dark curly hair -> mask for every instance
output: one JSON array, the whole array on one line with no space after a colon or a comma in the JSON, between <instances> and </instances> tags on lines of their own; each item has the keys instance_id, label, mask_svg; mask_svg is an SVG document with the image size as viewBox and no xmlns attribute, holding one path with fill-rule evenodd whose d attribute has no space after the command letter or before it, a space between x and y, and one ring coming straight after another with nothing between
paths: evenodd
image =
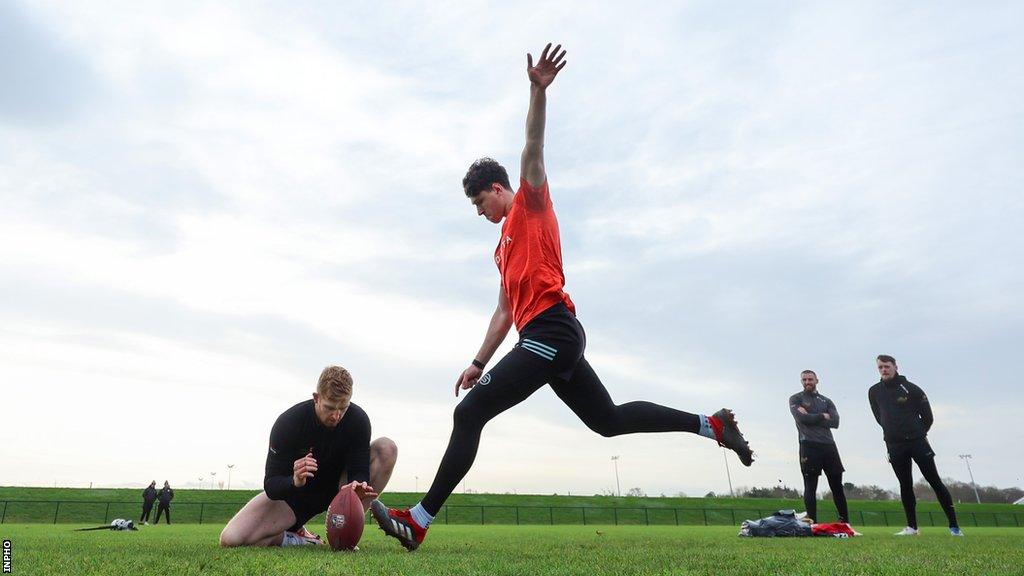
<instances>
[{"instance_id":1,"label":"dark curly hair","mask_svg":"<svg viewBox=\"0 0 1024 576\"><path fill-rule=\"evenodd\" d=\"M496 182L509 190L511 187L506 169L493 159L488 157L475 160L468 170L463 180L464 191L467 197L473 198Z\"/></svg>"}]
</instances>

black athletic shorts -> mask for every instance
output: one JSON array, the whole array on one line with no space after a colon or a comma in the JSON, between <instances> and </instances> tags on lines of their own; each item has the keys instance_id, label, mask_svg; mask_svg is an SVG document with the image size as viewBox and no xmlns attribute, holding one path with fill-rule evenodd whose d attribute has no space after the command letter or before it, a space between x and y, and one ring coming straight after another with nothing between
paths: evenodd
<instances>
[{"instance_id":1,"label":"black athletic shorts","mask_svg":"<svg viewBox=\"0 0 1024 576\"><path fill-rule=\"evenodd\" d=\"M905 441L886 442L889 462L893 465L907 464L911 459L919 463L928 459L934 458L935 454L930 445L927 438L922 438Z\"/></svg>"},{"instance_id":2,"label":"black athletic shorts","mask_svg":"<svg viewBox=\"0 0 1024 576\"><path fill-rule=\"evenodd\" d=\"M800 442L800 462L802 475L817 478L823 470L828 475L842 474L844 469L836 444L810 442Z\"/></svg>"},{"instance_id":3,"label":"black athletic shorts","mask_svg":"<svg viewBox=\"0 0 1024 576\"><path fill-rule=\"evenodd\" d=\"M478 384L487 385L491 377L499 381L516 381L522 378L524 374L534 374L538 372L546 373L545 381L556 379L566 382L570 380L584 353L586 342L584 329L573 313L561 302L545 310L526 325L520 333L520 338L510 356L523 360L519 362L499 362L488 374L481 378Z\"/></svg>"},{"instance_id":4,"label":"black athletic shorts","mask_svg":"<svg viewBox=\"0 0 1024 576\"><path fill-rule=\"evenodd\" d=\"M297 492L286 497L284 501L292 510L296 518L295 524L286 530L294 532L301 528L304 524L317 515L325 512L338 491L333 492L323 491L315 491L313 492Z\"/></svg>"}]
</instances>

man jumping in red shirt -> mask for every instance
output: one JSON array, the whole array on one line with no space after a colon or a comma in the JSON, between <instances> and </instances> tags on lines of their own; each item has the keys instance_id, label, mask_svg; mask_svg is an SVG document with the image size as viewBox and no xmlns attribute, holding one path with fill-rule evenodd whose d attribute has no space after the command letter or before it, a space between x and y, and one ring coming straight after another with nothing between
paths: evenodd
<instances>
[{"instance_id":1,"label":"man jumping in red shirt","mask_svg":"<svg viewBox=\"0 0 1024 576\"><path fill-rule=\"evenodd\" d=\"M381 529L413 551L423 540L430 522L473 464L484 425L497 415L521 402L545 384L590 428L605 437L642 432L688 432L705 436L736 452L744 466L752 465L752 452L739 430L732 412L724 408L711 416L697 415L639 400L617 406L584 356L586 338L569 295L565 292L558 223L552 205L543 160L546 90L566 63L561 46L546 45L536 66L527 54L530 100L518 191L513 194L506 170L490 157L474 161L462 183L478 214L497 224L504 220L494 257L501 276L498 304L479 352L456 381L455 392L471 390L454 410L454 426L450 441L430 489L417 506L407 510L392 509L375 500L370 508ZM515 347L486 374L482 371L514 323L521 336Z\"/></svg>"}]
</instances>

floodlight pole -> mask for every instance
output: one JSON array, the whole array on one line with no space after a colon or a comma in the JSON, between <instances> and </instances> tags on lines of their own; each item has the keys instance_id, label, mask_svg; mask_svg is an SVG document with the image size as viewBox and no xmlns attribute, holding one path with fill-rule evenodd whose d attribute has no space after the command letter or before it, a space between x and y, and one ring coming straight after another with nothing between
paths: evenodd
<instances>
[{"instance_id":1,"label":"floodlight pole","mask_svg":"<svg viewBox=\"0 0 1024 576\"><path fill-rule=\"evenodd\" d=\"M971 480L972 487L974 491L976 498L977 503L981 504L980 498L970 465L971 454L960 454L958 457L965 461Z\"/></svg>"},{"instance_id":2,"label":"floodlight pole","mask_svg":"<svg viewBox=\"0 0 1024 576\"><path fill-rule=\"evenodd\" d=\"M415 480L415 492L419 493L418 492L418 476L414 476Z\"/></svg>"},{"instance_id":3,"label":"floodlight pole","mask_svg":"<svg viewBox=\"0 0 1024 576\"><path fill-rule=\"evenodd\" d=\"M214 489L215 487L215 480L216 472L211 472L211 489Z\"/></svg>"},{"instance_id":4,"label":"floodlight pole","mask_svg":"<svg viewBox=\"0 0 1024 576\"><path fill-rule=\"evenodd\" d=\"M727 452L723 447L722 451L726 469L728 482L730 491L730 496L735 497L731 480L731 475L730 470L728 464L728 456Z\"/></svg>"},{"instance_id":5,"label":"floodlight pole","mask_svg":"<svg viewBox=\"0 0 1024 576\"><path fill-rule=\"evenodd\" d=\"M228 464L227 466L229 474L228 475L228 484L227 489L230 490L231 484L231 477L232 469L234 465L232 464Z\"/></svg>"},{"instance_id":6,"label":"floodlight pole","mask_svg":"<svg viewBox=\"0 0 1024 576\"><path fill-rule=\"evenodd\" d=\"M617 496L621 496L621 491L618 472L617 463L620 457L619 455L615 455L610 458L612 459L615 472L617 492Z\"/></svg>"}]
</instances>

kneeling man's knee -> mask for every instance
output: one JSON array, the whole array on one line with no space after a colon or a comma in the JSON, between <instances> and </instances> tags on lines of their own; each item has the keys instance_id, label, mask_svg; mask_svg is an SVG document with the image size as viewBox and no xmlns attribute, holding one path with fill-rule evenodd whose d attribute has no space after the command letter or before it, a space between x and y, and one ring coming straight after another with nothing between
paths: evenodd
<instances>
[{"instance_id":1,"label":"kneeling man's knee","mask_svg":"<svg viewBox=\"0 0 1024 576\"><path fill-rule=\"evenodd\" d=\"M239 537L234 530L230 530L230 525L224 528L220 534L219 543L221 547L235 547L244 545L244 541Z\"/></svg>"},{"instance_id":2,"label":"kneeling man's knee","mask_svg":"<svg viewBox=\"0 0 1024 576\"><path fill-rule=\"evenodd\" d=\"M371 443L371 449L372 457L379 460L383 463L394 463L397 459L398 448L395 442L389 438L382 437L375 440Z\"/></svg>"}]
</instances>

